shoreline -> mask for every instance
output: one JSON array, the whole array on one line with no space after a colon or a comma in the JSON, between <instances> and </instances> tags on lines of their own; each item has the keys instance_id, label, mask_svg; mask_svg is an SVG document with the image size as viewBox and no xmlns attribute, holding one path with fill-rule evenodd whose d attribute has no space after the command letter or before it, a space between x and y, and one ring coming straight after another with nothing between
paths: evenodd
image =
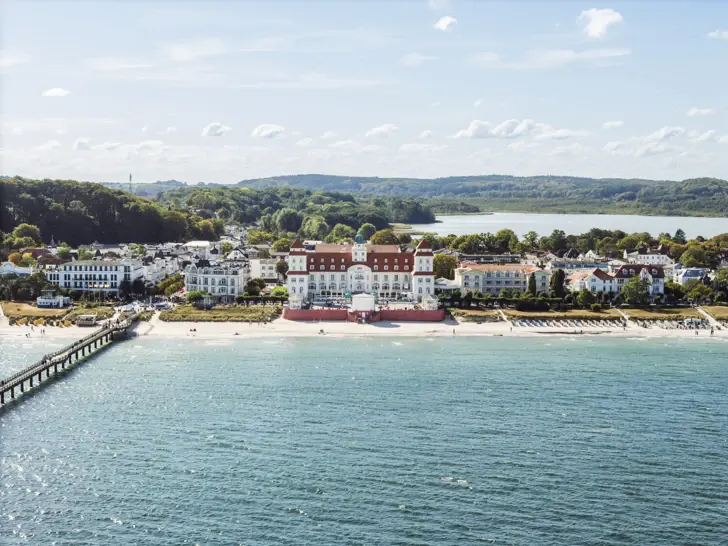
<instances>
[{"instance_id":1,"label":"shoreline","mask_svg":"<svg viewBox=\"0 0 728 546\"><path fill-rule=\"evenodd\" d=\"M700 330L696 336L694 330L668 330L657 328L646 329L630 323L627 328L602 328L512 327L509 322L488 322L480 323L449 320L441 322L398 322L382 321L372 324L361 324L343 321L318 321L314 322L292 321L280 318L268 323L228 322L162 322L157 313L151 320L137 323L131 329L137 337L172 339L198 338L203 339L233 339L315 337L322 336L335 338L358 337L502 337L535 338L572 337L629 338L661 339L666 338L711 339L728 339L728 330L715 330L713 337L708 330ZM41 334L39 328L32 330L27 326L12 326L2 325L0 329L0 342L7 340L69 340L80 339L90 333L92 329L74 326L66 328L46 327L45 334Z\"/></svg>"}]
</instances>

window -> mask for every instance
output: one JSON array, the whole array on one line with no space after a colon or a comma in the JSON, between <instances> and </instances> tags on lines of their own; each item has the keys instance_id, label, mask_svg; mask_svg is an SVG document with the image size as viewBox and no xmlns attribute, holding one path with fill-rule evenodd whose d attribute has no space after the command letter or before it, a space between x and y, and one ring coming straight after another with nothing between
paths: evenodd
<instances>
[{"instance_id":1,"label":"window","mask_svg":"<svg viewBox=\"0 0 728 546\"><path fill-rule=\"evenodd\" d=\"M320 268L321 271L325 270L325 266L323 265L321 265Z\"/></svg>"},{"instance_id":2,"label":"window","mask_svg":"<svg viewBox=\"0 0 728 546\"><path fill-rule=\"evenodd\" d=\"M378 281L378 274L374 274L373 276L373 280L376 281Z\"/></svg>"},{"instance_id":3,"label":"window","mask_svg":"<svg viewBox=\"0 0 728 546\"><path fill-rule=\"evenodd\" d=\"M399 270L399 266L395 265L394 268L395 271L398 271Z\"/></svg>"},{"instance_id":4,"label":"window","mask_svg":"<svg viewBox=\"0 0 728 546\"><path fill-rule=\"evenodd\" d=\"M405 271L408 271L409 269L409 265L405 265L404 268Z\"/></svg>"},{"instance_id":5,"label":"window","mask_svg":"<svg viewBox=\"0 0 728 546\"><path fill-rule=\"evenodd\" d=\"M345 259L343 258L341 258L341 262L344 263L345 261Z\"/></svg>"},{"instance_id":6,"label":"window","mask_svg":"<svg viewBox=\"0 0 728 546\"><path fill-rule=\"evenodd\" d=\"M335 270L335 265L332 264L330 267L330 270L333 271Z\"/></svg>"},{"instance_id":7,"label":"window","mask_svg":"<svg viewBox=\"0 0 728 546\"><path fill-rule=\"evenodd\" d=\"M345 265L341 265L341 268L340 268L343 272L345 269Z\"/></svg>"},{"instance_id":8,"label":"window","mask_svg":"<svg viewBox=\"0 0 728 546\"><path fill-rule=\"evenodd\" d=\"M389 269L387 265L385 265L384 268L385 272L386 271Z\"/></svg>"},{"instance_id":9,"label":"window","mask_svg":"<svg viewBox=\"0 0 728 546\"><path fill-rule=\"evenodd\" d=\"M312 264L310 267L310 270L314 270L314 266Z\"/></svg>"},{"instance_id":10,"label":"window","mask_svg":"<svg viewBox=\"0 0 728 546\"><path fill-rule=\"evenodd\" d=\"M374 267L373 265L373 270L376 271L378 271L378 267L376 264Z\"/></svg>"}]
</instances>

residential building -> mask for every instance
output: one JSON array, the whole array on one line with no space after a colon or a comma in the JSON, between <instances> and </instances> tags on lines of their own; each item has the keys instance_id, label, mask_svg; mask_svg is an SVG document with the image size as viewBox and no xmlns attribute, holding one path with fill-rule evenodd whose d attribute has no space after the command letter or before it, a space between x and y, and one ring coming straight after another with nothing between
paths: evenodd
<instances>
[{"instance_id":1,"label":"residential building","mask_svg":"<svg viewBox=\"0 0 728 546\"><path fill-rule=\"evenodd\" d=\"M650 249L643 247L641 247L635 251L631 252L624 251L623 258L629 263L652 265L669 265L675 262L666 254L662 248Z\"/></svg>"},{"instance_id":2,"label":"residential building","mask_svg":"<svg viewBox=\"0 0 728 546\"><path fill-rule=\"evenodd\" d=\"M428 241L420 241L416 249L409 248L403 249L396 245L376 245L366 244L361 236L357 236L355 244L316 244L312 250L307 250L301 241L295 241L290 250L288 278L287 283L289 294L303 300L312 300L319 295L343 296L358 293L370 293L379 298L391 299L404 297L421 300L423 296L434 294L433 254Z\"/></svg>"},{"instance_id":3,"label":"residential building","mask_svg":"<svg viewBox=\"0 0 728 546\"><path fill-rule=\"evenodd\" d=\"M519 263L521 258L520 254L504 253L501 254L497 253L489 253L487 254L460 254L458 258L462 261L466 261L483 264L490 263Z\"/></svg>"},{"instance_id":4,"label":"residential building","mask_svg":"<svg viewBox=\"0 0 728 546\"><path fill-rule=\"evenodd\" d=\"M5 275L9 275L28 276L32 275L34 271L32 267L23 267L17 266L11 262L4 262L0 267L0 276Z\"/></svg>"},{"instance_id":5,"label":"residential building","mask_svg":"<svg viewBox=\"0 0 728 546\"><path fill-rule=\"evenodd\" d=\"M650 295L664 294L664 288L665 274L663 268L657 265L629 264L618 267L613 273L617 286L618 292L622 290L623 286L633 278L639 278L648 282Z\"/></svg>"},{"instance_id":6,"label":"residential building","mask_svg":"<svg viewBox=\"0 0 728 546\"><path fill-rule=\"evenodd\" d=\"M24 248L18 251L23 256L29 253L34 260L38 260L42 256L52 254L47 248Z\"/></svg>"},{"instance_id":7,"label":"residential building","mask_svg":"<svg viewBox=\"0 0 728 546\"><path fill-rule=\"evenodd\" d=\"M518 264L477 264L473 262L461 262L454 274L454 283L463 291L478 291L498 296L503 289L515 289L523 293L528 287L528 280L531 274L535 275L537 293L549 291L550 272L532 265Z\"/></svg>"},{"instance_id":8,"label":"residential building","mask_svg":"<svg viewBox=\"0 0 728 546\"><path fill-rule=\"evenodd\" d=\"M612 275L598 268L596 268L591 271L583 272L575 272L568 276L567 281L568 289L573 292L579 292L586 289L593 293L601 292L606 293L614 293L618 292L616 280Z\"/></svg>"},{"instance_id":9,"label":"residential building","mask_svg":"<svg viewBox=\"0 0 728 546\"><path fill-rule=\"evenodd\" d=\"M246 274L245 268L238 265L228 264L211 264L205 260L201 260L197 264L187 266L184 276L186 292L205 291L219 301L228 302L233 301L236 296L241 295L245 292Z\"/></svg>"},{"instance_id":10,"label":"residential building","mask_svg":"<svg viewBox=\"0 0 728 546\"><path fill-rule=\"evenodd\" d=\"M198 259L207 260L211 259L210 251L212 250L213 246L210 241L190 241L183 244L183 248L187 251L198 257Z\"/></svg>"},{"instance_id":11,"label":"residential building","mask_svg":"<svg viewBox=\"0 0 728 546\"><path fill-rule=\"evenodd\" d=\"M254 258L249 261L250 273L250 278L262 278L268 283L277 283L279 280L279 276L276 267L279 261L277 258Z\"/></svg>"},{"instance_id":12,"label":"residential building","mask_svg":"<svg viewBox=\"0 0 728 546\"><path fill-rule=\"evenodd\" d=\"M567 272L572 271L589 271L606 266L604 262L595 260L584 260L576 258L555 258L546 264L547 269L553 270L561 269Z\"/></svg>"},{"instance_id":13,"label":"residential building","mask_svg":"<svg viewBox=\"0 0 728 546\"><path fill-rule=\"evenodd\" d=\"M56 295L55 290L42 290L41 295L36 300L37 307L42 308L63 308L70 305L70 297L60 295Z\"/></svg>"},{"instance_id":14,"label":"residential building","mask_svg":"<svg viewBox=\"0 0 728 546\"><path fill-rule=\"evenodd\" d=\"M116 294L119 290L121 283L125 281L130 284L139 279L143 279L144 269L140 261L128 259L120 260L88 260L69 262L43 271L48 281L64 289L108 294Z\"/></svg>"},{"instance_id":15,"label":"residential building","mask_svg":"<svg viewBox=\"0 0 728 546\"><path fill-rule=\"evenodd\" d=\"M703 283L708 277L708 271L700 268L677 268L676 266L673 276L673 281L683 287L689 284L699 282Z\"/></svg>"}]
</instances>

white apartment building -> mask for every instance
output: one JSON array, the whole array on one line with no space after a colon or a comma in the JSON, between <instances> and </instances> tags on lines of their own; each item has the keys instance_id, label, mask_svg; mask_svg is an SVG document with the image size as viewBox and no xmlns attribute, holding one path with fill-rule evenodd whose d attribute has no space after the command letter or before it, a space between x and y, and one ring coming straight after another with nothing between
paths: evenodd
<instances>
[{"instance_id":1,"label":"white apartment building","mask_svg":"<svg viewBox=\"0 0 728 546\"><path fill-rule=\"evenodd\" d=\"M205 291L217 299L226 302L232 301L236 296L241 295L245 292L246 274L245 268L239 265L219 264L215 265L203 265L199 267L195 265L190 265L186 268L184 276L186 292L197 291Z\"/></svg>"},{"instance_id":2,"label":"white apartment building","mask_svg":"<svg viewBox=\"0 0 728 546\"><path fill-rule=\"evenodd\" d=\"M250 278L261 278L269 282L277 282L279 276L276 269L276 266L279 260L276 258L253 258L249 260L250 274Z\"/></svg>"},{"instance_id":3,"label":"white apartment building","mask_svg":"<svg viewBox=\"0 0 728 546\"><path fill-rule=\"evenodd\" d=\"M478 264L471 262L461 262L454 272L454 284L458 286L462 292L468 291L472 292L479 291L484 294L489 293L496 296L504 289L516 289L522 292L527 290L530 275L534 273L537 294L543 292L549 293L550 272L532 265L518 264Z\"/></svg>"},{"instance_id":4,"label":"white apartment building","mask_svg":"<svg viewBox=\"0 0 728 546\"><path fill-rule=\"evenodd\" d=\"M140 261L127 259L120 260L89 260L69 262L47 270L44 272L48 281L64 289L108 294L116 294L119 290L121 283L125 281L132 283L138 279L143 279L144 269Z\"/></svg>"},{"instance_id":5,"label":"white apartment building","mask_svg":"<svg viewBox=\"0 0 728 546\"><path fill-rule=\"evenodd\" d=\"M648 265L662 265L662 266L675 264L674 261L668 255L655 251L650 250L643 252L638 251L630 252L625 251L623 258L629 263Z\"/></svg>"}]
</instances>

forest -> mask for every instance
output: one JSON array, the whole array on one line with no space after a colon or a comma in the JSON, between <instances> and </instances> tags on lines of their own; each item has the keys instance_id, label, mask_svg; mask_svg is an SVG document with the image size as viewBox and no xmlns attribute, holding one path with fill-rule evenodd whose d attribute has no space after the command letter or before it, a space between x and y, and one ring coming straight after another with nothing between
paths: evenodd
<instances>
[{"instance_id":1,"label":"forest","mask_svg":"<svg viewBox=\"0 0 728 546\"><path fill-rule=\"evenodd\" d=\"M361 177L347 177L312 174L267 178L241 181L237 185L255 189L278 187L302 188L312 190L348 192L357 195L372 195L396 197L417 197L431 199L428 203L435 212L459 212L454 204L467 199L467 207L487 211L596 213L666 215L724 216L728 214L728 181L712 178L699 178L680 181L663 181L640 179L596 179L579 177L551 176L520 177L501 175L472 176L429 179Z\"/></svg>"},{"instance_id":2,"label":"forest","mask_svg":"<svg viewBox=\"0 0 728 546\"><path fill-rule=\"evenodd\" d=\"M196 214L166 206L97 184L65 180L30 180L17 177L0 180L0 238L5 234L10 234L18 225L29 224L39 227L43 243L47 244L51 238L75 246L92 242L111 243L182 241L192 238L214 240L222 233L224 226L221 220L204 218Z\"/></svg>"}]
</instances>

